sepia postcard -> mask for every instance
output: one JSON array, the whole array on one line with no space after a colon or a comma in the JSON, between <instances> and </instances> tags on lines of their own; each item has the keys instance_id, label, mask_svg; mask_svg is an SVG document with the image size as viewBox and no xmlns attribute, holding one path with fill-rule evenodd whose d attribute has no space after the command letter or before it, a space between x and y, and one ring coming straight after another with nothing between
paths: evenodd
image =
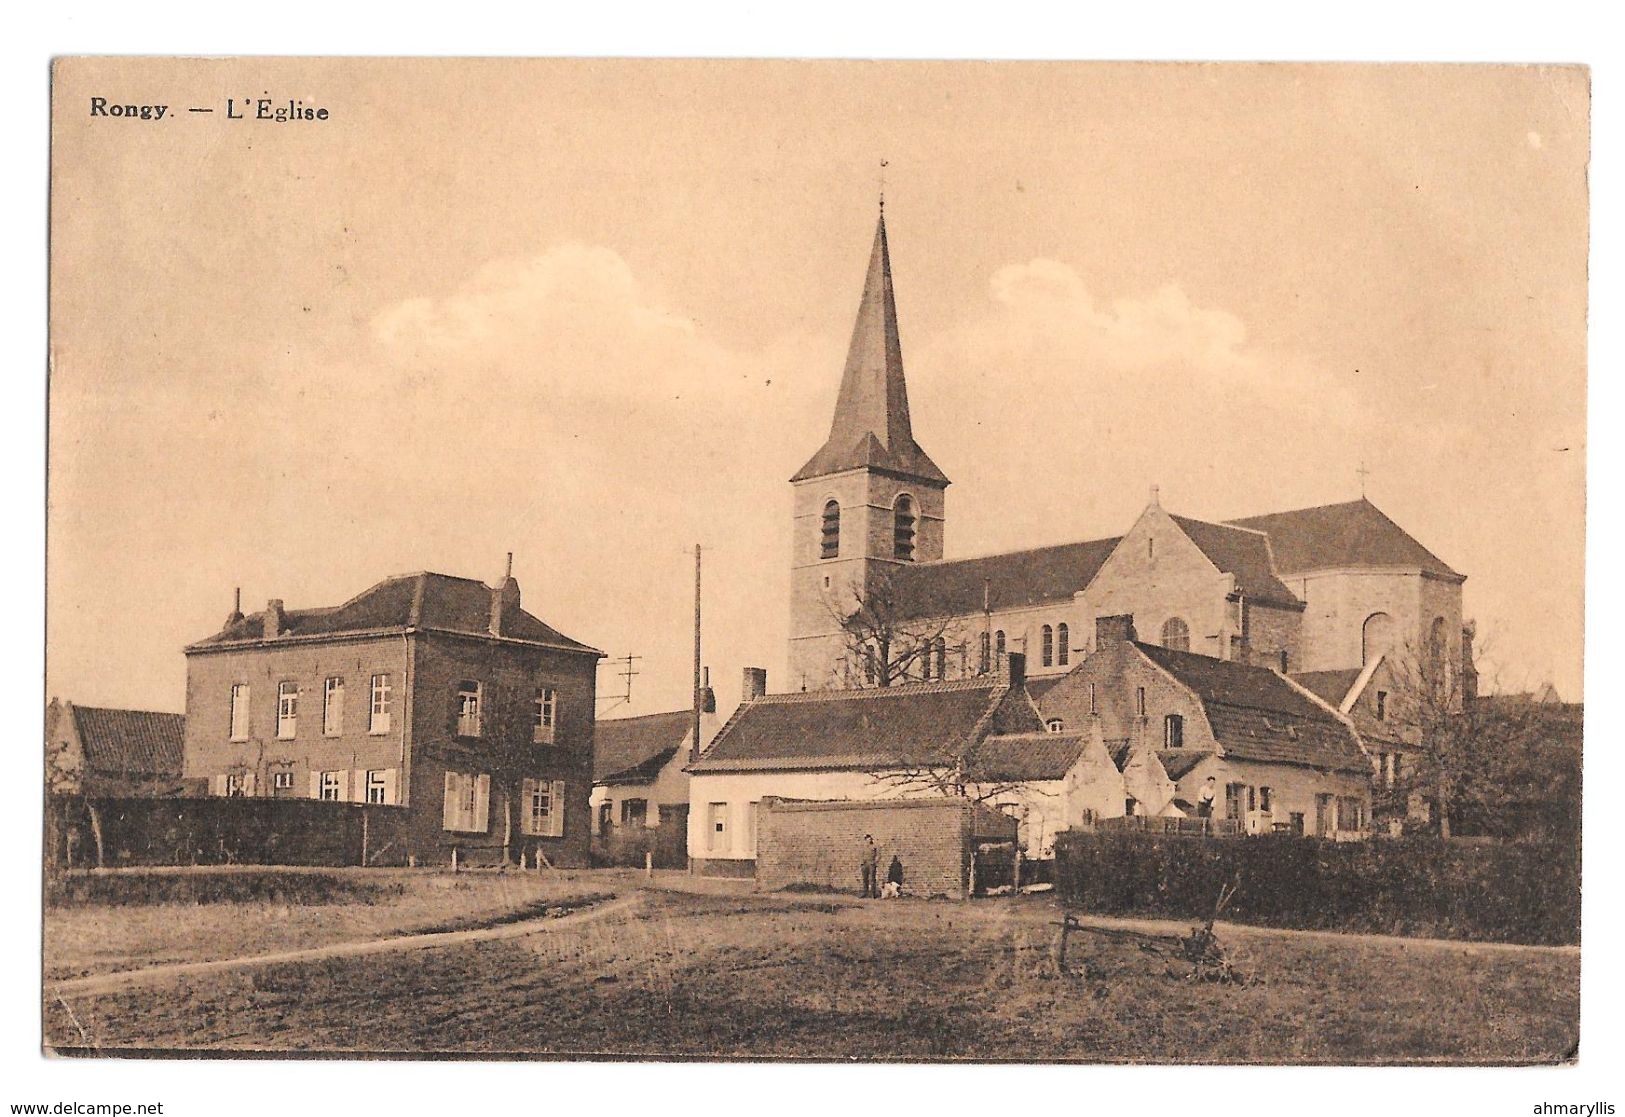
<instances>
[{"instance_id":1,"label":"sepia postcard","mask_svg":"<svg viewBox=\"0 0 1625 1117\"><path fill-rule=\"evenodd\" d=\"M1453 1066L1567 1064L1579 1059L1590 73L1582 66L65 57L52 66L47 604L42 862L41 1047L51 1055Z\"/></svg>"}]
</instances>

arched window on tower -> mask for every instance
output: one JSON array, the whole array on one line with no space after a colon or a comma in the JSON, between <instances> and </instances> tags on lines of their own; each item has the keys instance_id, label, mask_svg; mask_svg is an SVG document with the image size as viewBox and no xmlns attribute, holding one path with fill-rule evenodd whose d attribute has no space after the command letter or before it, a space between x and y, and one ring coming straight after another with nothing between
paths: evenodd
<instances>
[{"instance_id":1,"label":"arched window on tower","mask_svg":"<svg viewBox=\"0 0 1625 1117\"><path fill-rule=\"evenodd\" d=\"M1392 617L1383 611L1371 614L1365 621L1362 630L1362 665L1368 664L1380 655L1384 655L1392 651L1394 623Z\"/></svg>"},{"instance_id":2,"label":"arched window on tower","mask_svg":"<svg viewBox=\"0 0 1625 1117\"><path fill-rule=\"evenodd\" d=\"M914 561L915 545L916 518L912 498L905 494L898 497L894 506L894 557L903 561Z\"/></svg>"},{"instance_id":3,"label":"arched window on tower","mask_svg":"<svg viewBox=\"0 0 1625 1117\"><path fill-rule=\"evenodd\" d=\"M1069 664L1070 652L1069 625L1062 623L1057 628L1057 639L1058 643L1057 654L1058 664L1064 666Z\"/></svg>"},{"instance_id":4,"label":"arched window on tower","mask_svg":"<svg viewBox=\"0 0 1625 1117\"><path fill-rule=\"evenodd\" d=\"M1043 625L1041 631L1041 660L1043 667L1053 666L1054 644L1054 632L1051 625Z\"/></svg>"},{"instance_id":5,"label":"arched window on tower","mask_svg":"<svg viewBox=\"0 0 1625 1117\"><path fill-rule=\"evenodd\" d=\"M945 638L937 637L934 642L934 652L936 663L936 678L941 681L946 679L947 648Z\"/></svg>"},{"instance_id":6,"label":"arched window on tower","mask_svg":"<svg viewBox=\"0 0 1625 1117\"><path fill-rule=\"evenodd\" d=\"M1451 678L1451 667L1448 654L1449 650L1445 618L1439 617L1432 622L1429 632L1427 650L1430 672L1436 680L1436 685L1442 690L1449 688Z\"/></svg>"},{"instance_id":7,"label":"arched window on tower","mask_svg":"<svg viewBox=\"0 0 1625 1117\"><path fill-rule=\"evenodd\" d=\"M1164 648L1180 651L1189 651L1190 643L1190 637L1188 625L1181 617L1171 617L1162 626L1160 642Z\"/></svg>"},{"instance_id":8,"label":"arched window on tower","mask_svg":"<svg viewBox=\"0 0 1625 1117\"><path fill-rule=\"evenodd\" d=\"M990 636L987 632L983 632L980 637L980 665L979 670L981 674L986 674L991 668L991 653Z\"/></svg>"},{"instance_id":9,"label":"arched window on tower","mask_svg":"<svg viewBox=\"0 0 1625 1117\"><path fill-rule=\"evenodd\" d=\"M840 507L837 501L829 500L823 508L820 559L829 559L839 557L840 524Z\"/></svg>"},{"instance_id":10,"label":"arched window on tower","mask_svg":"<svg viewBox=\"0 0 1625 1117\"><path fill-rule=\"evenodd\" d=\"M1002 669L1005 660L1006 650L1006 638L1003 630L997 630L994 635L994 650L996 663Z\"/></svg>"}]
</instances>

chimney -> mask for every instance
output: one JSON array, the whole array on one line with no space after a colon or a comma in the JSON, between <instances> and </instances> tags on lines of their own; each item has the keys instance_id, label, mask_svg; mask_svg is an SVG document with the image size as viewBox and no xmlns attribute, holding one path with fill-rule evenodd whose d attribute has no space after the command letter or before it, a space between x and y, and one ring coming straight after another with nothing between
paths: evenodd
<instances>
[{"instance_id":1,"label":"chimney","mask_svg":"<svg viewBox=\"0 0 1625 1117\"><path fill-rule=\"evenodd\" d=\"M263 615L263 638L269 640L280 636L285 626L286 618L282 599L270 599Z\"/></svg>"},{"instance_id":2,"label":"chimney","mask_svg":"<svg viewBox=\"0 0 1625 1117\"><path fill-rule=\"evenodd\" d=\"M235 589L234 598L234 606L232 611L226 619L223 628L229 628L239 623L243 620L243 615L241 611L241 589L239 587Z\"/></svg>"},{"instance_id":3,"label":"chimney","mask_svg":"<svg viewBox=\"0 0 1625 1117\"><path fill-rule=\"evenodd\" d=\"M767 673L765 668L753 667L743 668L742 703L748 703L765 696L767 689Z\"/></svg>"},{"instance_id":4,"label":"chimney","mask_svg":"<svg viewBox=\"0 0 1625 1117\"><path fill-rule=\"evenodd\" d=\"M494 636L503 636L503 627L506 618L517 612L520 606L520 590L517 582L512 575L512 553L508 552L507 574L501 584L491 591L491 598L488 631Z\"/></svg>"},{"instance_id":5,"label":"chimney","mask_svg":"<svg viewBox=\"0 0 1625 1117\"><path fill-rule=\"evenodd\" d=\"M1025 665L1025 653L1008 652L1005 657L1003 676L1009 689L1015 690L1024 688L1026 676Z\"/></svg>"},{"instance_id":6,"label":"chimney","mask_svg":"<svg viewBox=\"0 0 1625 1117\"><path fill-rule=\"evenodd\" d=\"M716 711L716 701L715 694L711 687L709 679L709 667L703 669L703 679L701 691L701 713L714 715Z\"/></svg>"},{"instance_id":7,"label":"chimney","mask_svg":"<svg viewBox=\"0 0 1625 1117\"><path fill-rule=\"evenodd\" d=\"M1095 645L1098 651L1113 644L1137 641L1137 634L1134 627L1132 614L1096 617Z\"/></svg>"}]
</instances>

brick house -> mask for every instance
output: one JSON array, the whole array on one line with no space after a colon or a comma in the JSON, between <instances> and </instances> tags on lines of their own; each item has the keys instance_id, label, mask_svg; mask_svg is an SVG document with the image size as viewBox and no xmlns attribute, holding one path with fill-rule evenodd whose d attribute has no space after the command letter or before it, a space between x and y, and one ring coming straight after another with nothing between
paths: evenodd
<instances>
[{"instance_id":1,"label":"brick house","mask_svg":"<svg viewBox=\"0 0 1625 1117\"><path fill-rule=\"evenodd\" d=\"M102 796L165 796L178 794L183 786L184 714L91 707L53 698L46 709L47 785L51 792Z\"/></svg>"},{"instance_id":2,"label":"brick house","mask_svg":"<svg viewBox=\"0 0 1625 1117\"><path fill-rule=\"evenodd\" d=\"M1211 778L1214 791L1213 817L1237 821L1248 834L1279 830L1325 836L1362 836L1369 833L1373 763L1349 716L1275 670L1138 642L1131 617L1112 617L1097 621L1096 651L1042 695L1038 705L1049 723L1070 730L1097 724L1106 740L1116 743L1132 814L1193 814Z\"/></svg>"},{"instance_id":3,"label":"brick house","mask_svg":"<svg viewBox=\"0 0 1625 1117\"><path fill-rule=\"evenodd\" d=\"M188 667L184 770L219 796L298 797L402 806L412 812L407 851L419 862L444 863L456 849L463 860L486 863L542 855L554 863L586 864L589 846L596 666L603 653L563 635L521 608L519 583L509 575L496 589L474 580L429 572L387 578L339 606L288 610L279 599L246 617L235 607L220 631L185 648Z\"/></svg>"}]
</instances>

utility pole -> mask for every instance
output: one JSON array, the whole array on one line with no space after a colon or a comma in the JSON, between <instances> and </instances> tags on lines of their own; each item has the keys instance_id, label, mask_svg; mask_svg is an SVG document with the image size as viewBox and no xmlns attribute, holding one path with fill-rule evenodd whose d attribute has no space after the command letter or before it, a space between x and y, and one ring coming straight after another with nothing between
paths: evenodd
<instances>
[{"instance_id":1,"label":"utility pole","mask_svg":"<svg viewBox=\"0 0 1625 1117\"><path fill-rule=\"evenodd\" d=\"M694 611L693 690L692 729L690 763L697 762L701 748L702 685L701 649L701 546L697 543L694 548L695 574Z\"/></svg>"}]
</instances>

